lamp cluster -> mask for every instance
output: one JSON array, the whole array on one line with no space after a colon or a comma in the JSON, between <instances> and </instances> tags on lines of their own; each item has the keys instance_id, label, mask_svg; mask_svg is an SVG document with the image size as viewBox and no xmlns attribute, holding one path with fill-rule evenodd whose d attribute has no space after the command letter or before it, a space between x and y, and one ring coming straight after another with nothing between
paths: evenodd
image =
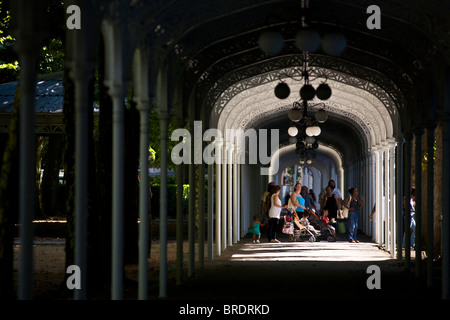
<instances>
[{"instance_id":1,"label":"lamp cluster","mask_svg":"<svg viewBox=\"0 0 450 320\"><path fill-rule=\"evenodd\" d=\"M339 56L344 52L347 46L347 41L345 36L338 32L325 33L323 37L315 30L308 28L303 28L297 32L295 39L295 45L300 51L312 53L318 51L320 47L324 53L334 56ZM275 55L281 52L285 45L284 39L283 35L276 31L264 31L259 35L258 44L263 52L269 55Z\"/></svg>"},{"instance_id":2,"label":"lamp cluster","mask_svg":"<svg viewBox=\"0 0 450 320\"><path fill-rule=\"evenodd\" d=\"M294 102L293 107L289 112L288 116L291 122L287 133L290 135L289 142L296 144L296 153L305 156L308 154L308 149L313 150L318 149L318 137L321 133L321 129L319 125L327 120L328 116L327 112L322 108L316 112L314 118L308 116L307 108L309 103L303 99L302 104L299 102ZM303 103L303 111L301 108Z\"/></svg>"},{"instance_id":3,"label":"lamp cluster","mask_svg":"<svg viewBox=\"0 0 450 320\"><path fill-rule=\"evenodd\" d=\"M301 99L308 101L313 99L317 96L321 100L326 100L331 97L332 91L328 84L323 82L315 89L310 83L305 83L301 88L299 92ZM285 99L289 97L291 91L288 85L285 82L281 81L277 85L274 90L275 96L280 99Z\"/></svg>"},{"instance_id":4,"label":"lamp cluster","mask_svg":"<svg viewBox=\"0 0 450 320\"><path fill-rule=\"evenodd\" d=\"M300 154L300 164L311 164L315 157L315 151L318 147L318 137L321 133L321 129L319 125L323 123L328 119L328 115L323 107L315 114L314 118L308 116L308 102L316 97L321 100L326 100L331 97L332 91L328 84L323 81L316 89L309 83L308 62L308 53L304 51L303 67L301 74L301 79L297 81L304 80L304 84L299 91L300 101L293 102L293 108L289 111L288 116L291 122L288 132L290 136L289 143L296 143L296 152ZM277 84L274 91L276 97L280 99L286 99L290 94L290 89L288 85L280 79L280 83Z\"/></svg>"},{"instance_id":5,"label":"lamp cluster","mask_svg":"<svg viewBox=\"0 0 450 320\"><path fill-rule=\"evenodd\" d=\"M311 85L308 72L309 53L315 52L321 48L324 53L334 56L339 56L344 52L347 46L347 41L345 36L338 32L332 32L324 34L323 37L315 30L309 27L309 13L308 2L302 3L301 29L296 33L295 40L295 45L303 54L302 70L300 75L301 79L298 80L289 75L286 76L298 81L304 80L304 84L300 89L299 93L301 100L293 103L293 109L290 110L288 115L291 122L287 133L290 135L289 142L296 144L296 153L300 154L300 164L311 164L315 159L318 146L318 137L321 133L321 129L319 125L327 120L328 116L326 111L322 107L315 115L315 119L308 117L307 111L308 101L312 100L316 97L321 100L326 100L330 98L332 94L332 90L325 81L321 83L315 88ZM282 34L273 30L261 32L258 41L259 47L264 53L272 56L280 53L286 44ZM275 96L282 100L288 98L291 92L289 85L280 79L280 81L276 86L274 90ZM303 103L303 113L301 109Z\"/></svg>"}]
</instances>

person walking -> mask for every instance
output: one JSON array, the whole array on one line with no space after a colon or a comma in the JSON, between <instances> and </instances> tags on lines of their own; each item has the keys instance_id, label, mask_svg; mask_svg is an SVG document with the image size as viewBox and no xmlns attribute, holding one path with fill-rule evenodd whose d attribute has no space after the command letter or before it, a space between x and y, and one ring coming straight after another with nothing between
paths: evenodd
<instances>
[{"instance_id":1,"label":"person walking","mask_svg":"<svg viewBox=\"0 0 450 320\"><path fill-rule=\"evenodd\" d=\"M343 201L343 205L349 210L348 217L348 237L350 243L359 243L359 240L357 240L358 218L360 208L364 205L364 197L362 196L358 199L358 190L353 187L347 191L351 194Z\"/></svg>"},{"instance_id":2,"label":"person walking","mask_svg":"<svg viewBox=\"0 0 450 320\"><path fill-rule=\"evenodd\" d=\"M268 236L269 242L275 243L279 243L280 241L276 239L276 230L279 218L280 218L281 211L282 209L287 207L287 205L282 205L281 200L279 197L279 195L281 188L278 184L273 187L273 191L274 193L270 196L271 198L271 206L269 210L269 225Z\"/></svg>"}]
</instances>

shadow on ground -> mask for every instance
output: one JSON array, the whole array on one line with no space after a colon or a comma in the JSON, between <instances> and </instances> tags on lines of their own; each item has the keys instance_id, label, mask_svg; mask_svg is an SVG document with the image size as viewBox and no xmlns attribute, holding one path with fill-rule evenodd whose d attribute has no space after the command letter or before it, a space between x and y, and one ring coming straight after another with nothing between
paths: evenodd
<instances>
[{"instance_id":1,"label":"shadow on ground","mask_svg":"<svg viewBox=\"0 0 450 320\"><path fill-rule=\"evenodd\" d=\"M169 278L168 291L169 299L210 300L275 300L283 299L322 300L344 300L353 299L362 300L369 299L440 300L439 282L436 278L436 287L430 289L425 286L420 279L415 278L413 272L406 272L404 262L391 258L388 253L380 249L366 237L362 236L360 243L352 244L342 239L336 242L321 241L312 243L308 241L291 243L281 235L279 244L268 243L263 238L260 244L253 244L249 238L245 238L239 243L227 248L220 257L215 257L214 261L206 261L204 269L197 269L194 277L185 278L183 284L175 285L174 280ZM371 264L380 267L380 289L368 289L367 282L372 272L368 273L368 268ZM369 281L373 284L373 277ZM154 298L158 294L153 292Z\"/></svg>"}]
</instances>

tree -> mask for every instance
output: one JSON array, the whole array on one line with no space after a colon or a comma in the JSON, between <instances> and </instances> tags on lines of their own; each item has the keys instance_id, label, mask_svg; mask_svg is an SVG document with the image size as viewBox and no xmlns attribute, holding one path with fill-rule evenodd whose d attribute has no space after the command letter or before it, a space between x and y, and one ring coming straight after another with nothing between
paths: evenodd
<instances>
[{"instance_id":1,"label":"tree","mask_svg":"<svg viewBox=\"0 0 450 320\"><path fill-rule=\"evenodd\" d=\"M154 166L160 169L160 156L161 152L160 133L160 123L158 117L158 113L155 109L157 104L153 104L153 108L150 112L149 119L149 139L150 145L149 150L152 157L149 161L149 164ZM176 129L173 116L169 119L168 130L169 133L168 137L169 137L167 145L168 145L168 170L175 170L176 166L172 161L170 155L173 148L179 141L171 141L170 138L171 133Z\"/></svg>"},{"instance_id":2,"label":"tree","mask_svg":"<svg viewBox=\"0 0 450 320\"><path fill-rule=\"evenodd\" d=\"M13 45L15 44L15 40L9 32L8 30L11 18L10 11L8 5L5 1L0 0L0 70L1 74L0 83L4 83L14 81L18 78L19 74L19 64L17 55L13 49Z\"/></svg>"},{"instance_id":3,"label":"tree","mask_svg":"<svg viewBox=\"0 0 450 320\"><path fill-rule=\"evenodd\" d=\"M53 0L48 3L46 19L43 19L49 27L47 28L48 32L47 36L42 43L42 47L39 55L38 66L38 74L41 75L65 70L64 69L64 47L63 42L65 35L64 7L61 1ZM8 2L0 0L0 70L1 74L0 83L4 83L18 80L20 69L20 65L17 54L13 49L16 40L11 34L9 29L11 18L11 14Z\"/></svg>"}]
</instances>

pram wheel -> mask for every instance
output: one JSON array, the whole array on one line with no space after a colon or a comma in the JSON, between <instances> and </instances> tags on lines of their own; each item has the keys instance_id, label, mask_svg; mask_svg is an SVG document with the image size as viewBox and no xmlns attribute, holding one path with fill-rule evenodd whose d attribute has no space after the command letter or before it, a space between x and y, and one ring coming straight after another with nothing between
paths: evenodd
<instances>
[{"instance_id":1,"label":"pram wheel","mask_svg":"<svg viewBox=\"0 0 450 320\"><path fill-rule=\"evenodd\" d=\"M316 240L316 239L312 234L309 238L310 243L311 242L315 242Z\"/></svg>"},{"instance_id":2,"label":"pram wheel","mask_svg":"<svg viewBox=\"0 0 450 320\"><path fill-rule=\"evenodd\" d=\"M332 236L328 236L327 239L328 242L336 242L336 239Z\"/></svg>"}]
</instances>

